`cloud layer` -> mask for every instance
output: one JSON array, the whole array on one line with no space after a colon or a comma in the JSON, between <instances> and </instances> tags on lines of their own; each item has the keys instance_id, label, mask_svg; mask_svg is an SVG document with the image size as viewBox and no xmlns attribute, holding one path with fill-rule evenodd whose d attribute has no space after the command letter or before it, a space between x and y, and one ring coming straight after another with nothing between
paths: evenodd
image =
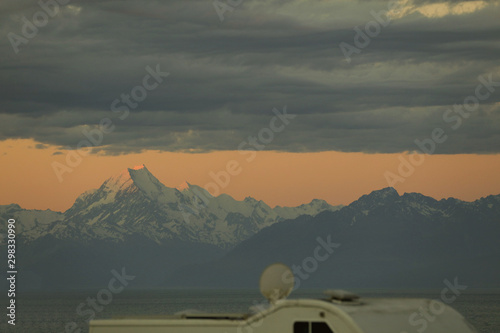
<instances>
[{"instance_id":1,"label":"cloud layer","mask_svg":"<svg viewBox=\"0 0 500 333\"><path fill-rule=\"evenodd\" d=\"M2 58L0 69L0 140L11 138L33 138L43 144L74 147L106 117L112 121L114 130L104 135L96 150L109 154L121 154L149 149L171 151L235 150L240 143L269 125L273 108L282 109L286 104L288 112L298 116L264 148L286 151L325 151L396 152L416 150L415 139L429 138L434 128L443 128L449 137L435 152L442 153L500 153L500 85L454 130L442 117L455 104L462 105L467 97L475 94L479 76L491 76L493 81L500 82L500 1L399 1L390 10L388 1L282 1L238 0L214 2L226 10L221 21L212 1L68 1L54 16L38 14L53 11L55 1L46 1L46 11L35 1L6 0L0 3L0 51ZM169 73L154 89L143 88L148 67ZM375 19L372 10L389 23L365 31ZM355 28L372 35L368 44L362 47ZM341 47L342 42L356 48L348 61ZM123 98L131 94L142 98L128 103ZM38 22L38 32L26 26ZM154 78L145 81L152 87Z\"/></svg>"}]
</instances>

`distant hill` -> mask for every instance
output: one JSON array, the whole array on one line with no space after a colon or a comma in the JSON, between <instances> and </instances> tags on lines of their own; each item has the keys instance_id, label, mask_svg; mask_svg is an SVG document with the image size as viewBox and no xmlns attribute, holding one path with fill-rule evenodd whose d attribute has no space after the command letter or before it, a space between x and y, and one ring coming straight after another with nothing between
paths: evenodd
<instances>
[{"instance_id":1,"label":"distant hill","mask_svg":"<svg viewBox=\"0 0 500 333\"><path fill-rule=\"evenodd\" d=\"M79 196L71 208L63 213L50 211L26 210L15 204L0 207L0 217L5 220L15 217L17 229L19 264L23 271L19 278L24 279L26 288L45 288L66 289L97 286L109 280L109 271L119 265L128 266L130 270L143 273L136 281L138 286L150 286L159 284L165 276L184 265L201 263L218 258L239 243L274 223L305 214L311 216L323 211L336 211L342 206L332 206L322 200L314 200L310 203L295 207L281 207L271 208L263 202L249 197L240 202L225 194L213 198L204 188L186 183L182 188L169 188L164 185L143 165L125 171L106 180L100 188L88 191ZM0 233L7 232L4 224Z\"/></svg>"},{"instance_id":2,"label":"distant hill","mask_svg":"<svg viewBox=\"0 0 500 333\"><path fill-rule=\"evenodd\" d=\"M407 193L401 196L392 188L386 188L363 196L348 206L336 212L323 212L314 217L302 216L292 221L281 222L264 229L254 236L240 244L229 253L219 260L200 266L186 268L168 277L164 282L166 286L243 287L256 287L262 269L273 262L283 262L293 268L301 287L344 288L443 288L443 279L452 281L456 276L460 284L472 287L500 287L500 195L490 196L471 202L466 202L455 199L438 200L415 193ZM327 252L320 244L329 241L338 247L331 246L332 253L325 259Z\"/></svg>"},{"instance_id":3,"label":"distant hill","mask_svg":"<svg viewBox=\"0 0 500 333\"><path fill-rule=\"evenodd\" d=\"M186 183L183 189L165 187L144 165L125 171L105 181L99 189L87 191L78 197L72 207L63 213L22 209L17 205L0 206L0 216L7 218L16 218L19 228L18 235L22 236L27 243L48 235L60 240L76 240L80 242L98 240L120 242L133 235L140 235L159 244L173 240L209 244L223 249L230 248L264 228L284 219L296 218L301 215L313 215L326 210L335 211L343 206L332 206L322 200L314 200L310 203L295 207L277 207L273 209L263 202L249 197L242 201L237 201L225 193L213 198L204 188Z\"/></svg>"},{"instance_id":4,"label":"distant hill","mask_svg":"<svg viewBox=\"0 0 500 333\"><path fill-rule=\"evenodd\" d=\"M170 188L163 185L143 165L123 172L105 181L100 188L83 193L66 212L26 210L17 205L0 206L0 218L16 218L18 246L17 250L18 290L61 290L91 288L101 288L109 282L112 269L121 270L123 266L127 273L136 277L129 288L181 287L256 288L260 274L268 264L280 261L292 267L301 287L351 288L442 288L444 279L458 278L459 282L470 287L500 287L500 195L494 195L471 202L454 199L438 200L416 193L399 194L392 188L385 188L363 196L346 207L332 206L321 200L295 207L271 207L250 197L239 202L226 194L213 198L203 188L186 183L182 188Z\"/></svg>"}]
</instances>

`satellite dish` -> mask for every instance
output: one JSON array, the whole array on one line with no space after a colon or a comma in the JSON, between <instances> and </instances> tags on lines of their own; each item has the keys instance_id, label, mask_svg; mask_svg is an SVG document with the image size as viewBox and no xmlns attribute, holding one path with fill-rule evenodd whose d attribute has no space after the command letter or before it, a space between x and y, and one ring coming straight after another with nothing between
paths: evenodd
<instances>
[{"instance_id":1,"label":"satellite dish","mask_svg":"<svg viewBox=\"0 0 500 333\"><path fill-rule=\"evenodd\" d=\"M267 267L263 272L260 278L260 290L263 296L272 304L281 299L286 298L290 294L294 287L294 276L292 272L289 267L284 264L280 263L276 263Z\"/></svg>"}]
</instances>

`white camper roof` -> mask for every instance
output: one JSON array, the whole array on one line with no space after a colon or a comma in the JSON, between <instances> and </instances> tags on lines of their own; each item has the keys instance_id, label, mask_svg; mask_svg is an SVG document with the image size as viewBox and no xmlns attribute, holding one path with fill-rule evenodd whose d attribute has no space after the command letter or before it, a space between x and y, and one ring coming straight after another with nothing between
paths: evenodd
<instances>
[{"instance_id":1,"label":"white camper roof","mask_svg":"<svg viewBox=\"0 0 500 333\"><path fill-rule=\"evenodd\" d=\"M271 317L272 313L288 307L309 308L315 307L334 314L352 326L349 332L370 333L380 333L395 332L393 333L424 331L428 333L478 333L467 321L464 317L448 305L438 301L426 299L398 298L361 298L347 301L308 299L289 299L279 301L272 307L260 314L260 318ZM252 322L252 316L247 320Z\"/></svg>"},{"instance_id":2,"label":"white camper roof","mask_svg":"<svg viewBox=\"0 0 500 333\"><path fill-rule=\"evenodd\" d=\"M336 303L335 301L328 301L334 307L348 315L364 333L408 332L423 331L427 333L442 333L446 332L463 333L468 333L477 332L465 319L464 317L452 308L439 301L426 299L396 298L387 299L383 298L362 298L351 303L347 302Z\"/></svg>"},{"instance_id":3,"label":"white camper roof","mask_svg":"<svg viewBox=\"0 0 500 333\"><path fill-rule=\"evenodd\" d=\"M188 332L192 333L221 332L221 328L251 328L254 333L265 333L277 331L275 329L266 329L266 325L254 325L259 322L270 323L275 327L290 327L288 333L294 333L294 323L298 321L313 322L322 321L334 327L343 327L333 331L337 333L394 333L424 331L428 333L478 333L457 311L438 301L423 299L395 298L360 298L353 294L347 293L336 293L328 299L285 299L279 300L266 309L253 315L247 314L220 314L182 313L175 316L162 316L122 319L100 320L94 320L90 322L90 332L102 333L143 332L159 332L155 329L162 327L161 332Z\"/></svg>"}]
</instances>

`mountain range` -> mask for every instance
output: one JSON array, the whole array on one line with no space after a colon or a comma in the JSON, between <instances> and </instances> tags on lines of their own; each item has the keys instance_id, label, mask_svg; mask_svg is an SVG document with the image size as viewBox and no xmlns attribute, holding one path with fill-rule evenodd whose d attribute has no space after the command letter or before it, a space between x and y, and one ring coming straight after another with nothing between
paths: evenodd
<instances>
[{"instance_id":1,"label":"mountain range","mask_svg":"<svg viewBox=\"0 0 500 333\"><path fill-rule=\"evenodd\" d=\"M187 267L167 277L164 283L188 287L200 285L216 288L221 287L239 288L254 285L265 267L273 262L282 262L291 267L299 286L310 288L398 288L403 289L426 288L444 288L443 280L457 281L471 288L500 288L500 195L492 195L469 203L452 198L438 200L415 193L400 195L392 188L385 188L363 196L349 205L335 212L326 211L314 216L302 216L295 219L274 224L241 243L225 256L210 263Z\"/></svg>"},{"instance_id":2,"label":"mountain range","mask_svg":"<svg viewBox=\"0 0 500 333\"><path fill-rule=\"evenodd\" d=\"M347 206L332 206L320 199L297 207L270 207L263 202L248 197L240 202L225 194L213 197L201 187L187 183L178 188L167 188L143 166L138 166L108 179L97 189L86 192L79 196L71 208L64 212L26 210L15 204L0 207L0 217L4 220L15 217L17 226L19 281L19 290L101 288L107 284L111 270L125 268L128 274L137 276L130 288L185 287L256 287L262 269L268 264L279 261L293 268L298 285L307 287L380 288L440 288L443 280L458 277L470 287L500 287L500 195L492 195L469 203L453 198L438 200L416 193L399 194L394 188L381 189L363 196Z\"/></svg>"},{"instance_id":3,"label":"mountain range","mask_svg":"<svg viewBox=\"0 0 500 333\"><path fill-rule=\"evenodd\" d=\"M0 207L0 216L7 218L16 218L18 222L18 233L28 242L50 235L58 239L65 240L91 241L100 240L115 242L120 242L133 235L139 235L160 244L174 240L200 243L214 245L223 249L230 248L264 228L282 220L295 218L301 215L315 215L324 210L335 211L343 206L332 206L322 200L317 199L297 207L279 207L271 208L262 201L258 201L250 197L238 202L226 193L215 197L203 188L186 182L180 188L169 188L162 184L145 166L141 165L124 171L117 175L106 180L100 188L88 191L80 195L69 209L63 213L49 211L25 210L15 204Z\"/></svg>"},{"instance_id":4,"label":"mountain range","mask_svg":"<svg viewBox=\"0 0 500 333\"><path fill-rule=\"evenodd\" d=\"M214 197L202 187L186 183L178 188L170 188L162 184L145 166L141 165L124 171L108 179L99 188L82 193L67 211L61 212L22 209L18 204L0 206L0 217L6 220L10 218L16 219L17 237L23 246L18 250L27 273L23 276L30 281L29 286L43 286L51 288L83 287L100 283L110 261L140 267L156 258L156 264L167 263L169 271L185 264L203 262L217 257L264 228L281 221L303 215L315 215L320 212L338 210L343 206L331 206L323 200L315 200L297 207L270 207L262 201L249 197L239 201L226 194ZM144 280L159 280L156 275ZM1 233L6 234L6 226L2 225ZM168 271L163 266L156 271Z\"/></svg>"}]
</instances>

